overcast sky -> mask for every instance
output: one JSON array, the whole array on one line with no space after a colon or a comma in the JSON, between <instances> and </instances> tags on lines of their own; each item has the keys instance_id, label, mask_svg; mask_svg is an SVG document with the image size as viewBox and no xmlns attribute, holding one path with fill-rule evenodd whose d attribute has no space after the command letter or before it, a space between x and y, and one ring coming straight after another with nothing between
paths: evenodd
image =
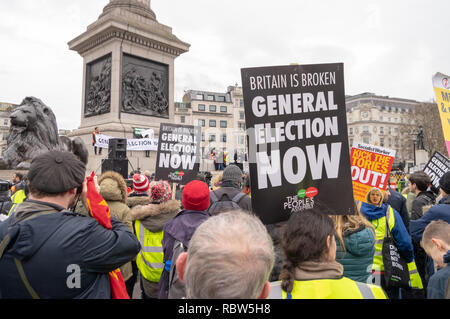
<instances>
[{"instance_id":1,"label":"overcast sky","mask_svg":"<svg viewBox=\"0 0 450 319\"><path fill-rule=\"evenodd\" d=\"M367 92L429 102L434 96L431 78L437 72L450 74L449 0L382 0L320 0L232 0L222 1L200 0L152 0L152 7L159 22L171 27L176 37L192 45L190 51L175 59L175 101L181 101L183 90L190 89L225 92L228 85L241 84L240 68L260 66L344 62L346 94L351 95ZM74 129L80 125L82 92L82 58L75 52L68 49L68 42L85 31L87 26L98 18L108 0L0 0L0 101L18 104L27 96L38 97L55 111L59 128Z\"/></svg>"}]
</instances>

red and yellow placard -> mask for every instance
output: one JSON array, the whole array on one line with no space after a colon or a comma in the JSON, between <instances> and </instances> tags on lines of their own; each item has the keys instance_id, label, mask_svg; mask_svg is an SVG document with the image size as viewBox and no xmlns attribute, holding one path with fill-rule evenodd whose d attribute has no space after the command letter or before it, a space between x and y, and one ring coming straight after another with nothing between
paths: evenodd
<instances>
[{"instance_id":1,"label":"red and yellow placard","mask_svg":"<svg viewBox=\"0 0 450 319\"><path fill-rule=\"evenodd\" d=\"M351 168L354 198L353 199L364 202L368 202L367 199L368 194L372 188L378 188L383 196L389 183L389 178L395 156L395 151L381 147L361 143L357 143L351 150Z\"/></svg>"}]
</instances>

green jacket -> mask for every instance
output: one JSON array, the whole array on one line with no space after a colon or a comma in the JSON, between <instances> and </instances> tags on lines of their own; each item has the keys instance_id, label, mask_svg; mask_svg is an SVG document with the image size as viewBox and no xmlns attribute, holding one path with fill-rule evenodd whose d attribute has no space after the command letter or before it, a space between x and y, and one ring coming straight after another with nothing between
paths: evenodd
<instances>
[{"instance_id":1,"label":"green jacket","mask_svg":"<svg viewBox=\"0 0 450 319\"><path fill-rule=\"evenodd\" d=\"M366 228L361 225L359 229L349 232L343 232L343 235L346 251L340 246L340 241L336 238L337 251L336 254L336 261L337 261L344 266L344 276L358 282L367 283L367 280L371 273L375 248L375 238L373 230L370 228Z\"/></svg>"}]
</instances>

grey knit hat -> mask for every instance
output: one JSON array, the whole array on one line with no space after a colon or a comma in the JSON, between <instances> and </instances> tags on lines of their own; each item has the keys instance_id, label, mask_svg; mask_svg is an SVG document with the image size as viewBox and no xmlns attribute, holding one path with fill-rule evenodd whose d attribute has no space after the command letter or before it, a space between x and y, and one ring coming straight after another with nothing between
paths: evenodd
<instances>
[{"instance_id":1,"label":"grey knit hat","mask_svg":"<svg viewBox=\"0 0 450 319\"><path fill-rule=\"evenodd\" d=\"M229 181L237 183L241 183L243 178L243 174L241 170L238 166L234 165L230 165L226 167L223 173L222 180L223 182L228 181Z\"/></svg>"}]
</instances>

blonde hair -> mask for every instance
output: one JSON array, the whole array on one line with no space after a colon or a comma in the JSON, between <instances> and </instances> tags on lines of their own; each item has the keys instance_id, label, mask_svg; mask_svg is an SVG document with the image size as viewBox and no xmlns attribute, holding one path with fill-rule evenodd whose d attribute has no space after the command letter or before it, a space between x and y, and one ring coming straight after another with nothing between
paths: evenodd
<instances>
[{"instance_id":1,"label":"blonde hair","mask_svg":"<svg viewBox=\"0 0 450 319\"><path fill-rule=\"evenodd\" d=\"M380 203L376 204L379 205L383 200L383 192L378 188L374 187L367 193L366 198L366 202L370 204L372 204L372 202L370 200L370 194L374 191L378 191L380 194Z\"/></svg>"},{"instance_id":2,"label":"blonde hair","mask_svg":"<svg viewBox=\"0 0 450 319\"><path fill-rule=\"evenodd\" d=\"M223 173L221 173L213 177L212 181L211 182L213 192L221 187L221 184Z\"/></svg>"},{"instance_id":3,"label":"blonde hair","mask_svg":"<svg viewBox=\"0 0 450 319\"><path fill-rule=\"evenodd\" d=\"M355 204L356 214L354 215L329 215L333 221L336 234L339 240L340 244L344 251L346 251L344 242L343 235L344 230L357 230L362 223L366 228L370 228L375 231L373 226L360 212L359 208Z\"/></svg>"}]
</instances>

